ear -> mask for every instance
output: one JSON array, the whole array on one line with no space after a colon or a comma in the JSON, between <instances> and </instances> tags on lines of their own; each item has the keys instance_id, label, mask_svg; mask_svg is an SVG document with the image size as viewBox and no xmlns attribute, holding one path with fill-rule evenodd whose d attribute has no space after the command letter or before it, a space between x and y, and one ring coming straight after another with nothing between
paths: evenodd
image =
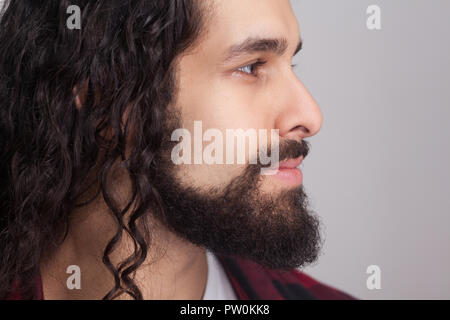
<instances>
[{"instance_id":1,"label":"ear","mask_svg":"<svg viewBox=\"0 0 450 320\"><path fill-rule=\"evenodd\" d=\"M80 110L84 104L86 100L87 94L88 93L89 79L87 79L84 83L80 90L79 85L80 84L75 85L72 91L75 96L76 94L74 102L77 109Z\"/></svg>"}]
</instances>

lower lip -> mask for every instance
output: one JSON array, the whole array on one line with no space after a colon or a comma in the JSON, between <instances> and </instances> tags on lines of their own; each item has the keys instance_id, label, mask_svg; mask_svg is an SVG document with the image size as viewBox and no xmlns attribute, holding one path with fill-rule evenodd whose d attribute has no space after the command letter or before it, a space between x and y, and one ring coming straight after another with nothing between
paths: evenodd
<instances>
[{"instance_id":1,"label":"lower lip","mask_svg":"<svg viewBox=\"0 0 450 320\"><path fill-rule=\"evenodd\" d=\"M278 179L283 181L291 185L301 185L303 180L303 176L302 171L298 168L279 168L277 173L273 176Z\"/></svg>"}]
</instances>

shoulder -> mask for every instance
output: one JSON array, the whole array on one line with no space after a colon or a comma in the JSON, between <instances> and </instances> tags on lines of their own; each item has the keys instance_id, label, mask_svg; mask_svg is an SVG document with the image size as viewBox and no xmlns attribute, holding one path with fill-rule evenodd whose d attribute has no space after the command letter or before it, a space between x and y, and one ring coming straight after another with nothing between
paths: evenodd
<instances>
[{"instance_id":1,"label":"shoulder","mask_svg":"<svg viewBox=\"0 0 450 320\"><path fill-rule=\"evenodd\" d=\"M320 282L300 271L295 269L286 270L265 268L255 262L234 256L222 255L217 255L224 268L239 299L272 300L288 300L311 299L338 300L351 300L355 298L348 294L333 287Z\"/></svg>"},{"instance_id":2,"label":"shoulder","mask_svg":"<svg viewBox=\"0 0 450 320\"><path fill-rule=\"evenodd\" d=\"M356 298L342 291L331 286L318 281L306 274L298 270L293 269L290 272L293 278L294 278L318 299L329 300L355 300Z\"/></svg>"},{"instance_id":3,"label":"shoulder","mask_svg":"<svg viewBox=\"0 0 450 320\"><path fill-rule=\"evenodd\" d=\"M30 285L26 286L24 284L21 280L17 279L12 281L9 292L7 296L2 299L7 300L43 300L43 296L42 283L40 275L36 275L31 282ZM30 293L25 293L24 286L30 289Z\"/></svg>"}]
</instances>

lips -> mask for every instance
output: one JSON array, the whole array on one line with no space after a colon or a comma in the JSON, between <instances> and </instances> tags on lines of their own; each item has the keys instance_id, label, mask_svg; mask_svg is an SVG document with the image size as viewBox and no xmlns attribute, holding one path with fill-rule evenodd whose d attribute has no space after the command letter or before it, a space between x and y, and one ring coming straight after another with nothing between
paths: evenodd
<instances>
[{"instance_id":1,"label":"lips","mask_svg":"<svg viewBox=\"0 0 450 320\"><path fill-rule=\"evenodd\" d=\"M301 185L303 181L303 175L302 171L297 167L301 165L303 160L303 156L293 159L282 161L278 163L278 169L272 170L272 177L278 180L278 182L282 182L286 186L292 187Z\"/></svg>"}]
</instances>

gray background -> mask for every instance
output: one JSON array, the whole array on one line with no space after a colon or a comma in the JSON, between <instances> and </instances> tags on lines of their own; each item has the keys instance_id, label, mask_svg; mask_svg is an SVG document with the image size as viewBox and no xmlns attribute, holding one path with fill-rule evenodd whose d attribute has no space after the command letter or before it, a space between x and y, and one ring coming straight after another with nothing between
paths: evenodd
<instances>
[{"instance_id":1,"label":"gray background","mask_svg":"<svg viewBox=\"0 0 450 320\"><path fill-rule=\"evenodd\" d=\"M304 164L304 185L311 198L311 204L322 218L326 237L322 255L316 264L305 269L307 273L322 281L364 299L450 299L450 151L450 0L291 0L300 24L300 31L304 40L304 51L293 61L299 64L295 71L319 103L324 117L323 127L318 135L309 139L312 149ZM366 8L373 3L381 7L382 30L371 31L366 28ZM374 264L381 268L381 290L368 290L366 268Z\"/></svg>"}]
</instances>

